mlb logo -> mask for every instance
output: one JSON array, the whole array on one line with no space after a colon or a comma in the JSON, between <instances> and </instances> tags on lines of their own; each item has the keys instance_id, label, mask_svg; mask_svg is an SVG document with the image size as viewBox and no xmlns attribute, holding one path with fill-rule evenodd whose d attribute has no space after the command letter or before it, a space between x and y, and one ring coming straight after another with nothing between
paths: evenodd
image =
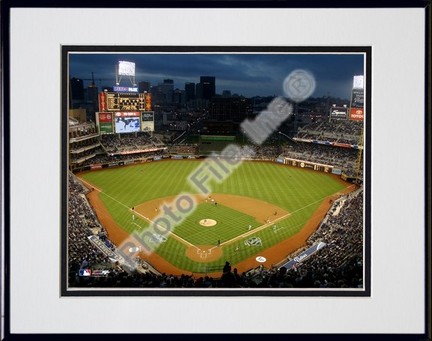
<instances>
[{"instance_id":1,"label":"mlb logo","mask_svg":"<svg viewBox=\"0 0 432 341\"><path fill-rule=\"evenodd\" d=\"M91 269L80 269L79 271L79 275L82 276L91 276Z\"/></svg>"}]
</instances>

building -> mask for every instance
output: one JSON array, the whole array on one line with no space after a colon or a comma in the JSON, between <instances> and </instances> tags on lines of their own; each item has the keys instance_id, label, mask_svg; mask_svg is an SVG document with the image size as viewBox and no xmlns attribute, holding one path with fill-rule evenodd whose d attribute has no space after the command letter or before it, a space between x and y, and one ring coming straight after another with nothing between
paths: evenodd
<instances>
[{"instance_id":1,"label":"building","mask_svg":"<svg viewBox=\"0 0 432 341\"><path fill-rule=\"evenodd\" d=\"M220 97L214 97L210 100L209 107L209 117L204 124L206 128L206 133L211 134L235 134L239 132L240 123L244 121L247 118L252 118L253 114L253 105L251 100L243 97L232 97L228 98Z\"/></svg>"},{"instance_id":2,"label":"building","mask_svg":"<svg viewBox=\"0 0 432 341\"><path fill-rule=\"evenodd\" d=\"M215 90L216 89L215 84L215 77L213 76L202 76L200 77L200 81L201 82L196 85L196 98L201 99L209 100L214 97L216 93Z\"/></svg>"},{"instance_id":3,"label":"building","mask_svg":"<svg viewBox=\"0 0 432 341\"><path fill-rule=\"evenodd\" d=\"M149 92L150 90L151 85L150 82L146 81L142 81L138 83L138 86L139 90L138 88L139 93Z\"/></svg>"},{"instance_id":4,"label":"building","mask_svg":"<svg viewBox=\"0 0 432 341\"><path fill-rule=\"evenodd\" d=\"M176 89L173 92L172 103L180 107L184 106L185 102L185 99L186 95L184 90Z\"/></svg>"},{"instance_id":5,"label":"building","mask_svg":"<svg viewBox=\"0 0 432 341\"><path fill-rule=\"evenodd\" d=\"M185 85L185 101L188 102L192 100L195 100L196 96L195 83L190 82L186 82Z\"/></svg>"},{"instance_id":6,"label":"building","mask_svg":"<svg viewBox=\"0 0 432 341\"><path fill-rule=\"evenodd\" d=\"M173 101L174 85L174 81L171 79L165 79L162 81L164 82L159 84L160 93L162 94L162 99L164 104L172 103Z\"/></svg>"},{"instance_id":7,"label":"building","mask_svg":"<svg viewBox=\"0 0 432 341\"><path fill-rule=\"evenodd\" d=\"M214 97L210 102L209 114L210 119L218 121L232 121L236 123L241 123L245 119L251 117L252 113L253 106L251 100L243 97L232 97L228 98L222 97Z\"/></svg>"},{"instance_id":8,"label":"building","mask_svg":"<svg viewBox=\"0 0 432 341\"><path fill-rule=\"evenodd\" d=\"M83 80L78 78L73 77L75 78L71 78L70 83L70 92L72 102L77 101L83 101L84 99L84 89Z\"/></svg>"},{"instance_id":9,"label":"building","mask_svg":"<svg viewBox=\"0 0 432 341\"><path fill-rule=\"evenodd\" d=\"M229 90L223 90L222 95L222 97L227 98L231 97L232 95L231 96L231 91Z\"/></svg>"}]
</instances>

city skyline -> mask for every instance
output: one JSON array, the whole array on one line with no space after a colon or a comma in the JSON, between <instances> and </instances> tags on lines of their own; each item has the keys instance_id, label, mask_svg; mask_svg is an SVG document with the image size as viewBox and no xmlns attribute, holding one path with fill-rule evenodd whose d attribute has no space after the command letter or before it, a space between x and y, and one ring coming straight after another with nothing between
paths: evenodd
<instances>
[{"instance_id":1,"label":"city skyline","mask_svg":"<svg viewBox=\"0 0 432 341\"><path fill-rule=\"evenodd\" d=\"M353 75L364 75L364 53L339 53L335 54L307 53L251 53L246 54L224 53L199 53L195 54L187 53L136 53L132 54L118 53L71 53L69 57L69 76L86 80L85 86L89 85L93 76L97 87L114 86L116 78L115 68L119 59L136 63L136 83L144 81L150 82L152 86L162 83L164 79L173 79L174 87L183 90L186 82L198 83L201 76L216 76L216 94L221 94L225 90L230 90L232 94L242 95L246 97L263 96L283 96L283 81L290 72L296 69L306 69L314 75L316 82L316 88L311 97L331 96L346 99L350 98ZM124 76L120 85L131 86L128 77Z\"/></svg>"}]
</instances>

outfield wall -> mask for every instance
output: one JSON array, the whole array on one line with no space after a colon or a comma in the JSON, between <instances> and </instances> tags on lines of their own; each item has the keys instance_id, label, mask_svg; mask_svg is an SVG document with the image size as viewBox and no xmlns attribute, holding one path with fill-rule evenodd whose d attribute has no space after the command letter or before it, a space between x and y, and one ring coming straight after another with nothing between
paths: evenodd
<instances>
[{"instance_id":1,"label":"outfield wall","mask_svg":"<svg viewBox=\"0 0 432 341\"><path fill-rule=\"evenodd\" d=\"M204 155L190 155L175 154L169 155L147 157L131 160L117 161L101 163L97 163L76 168L71 171L74 173L79 173L85 171L107 168L124 166L128 165L165 160L203 159L209 156ZM341 176L343 180L350 182L352 179L347 177L343 171L343 170L335 166L318 163L285 157L269 158L250 158L242 158L242 160L253 161L273 162L290 166L333 174Z\"/></svg>"}]
</instances>

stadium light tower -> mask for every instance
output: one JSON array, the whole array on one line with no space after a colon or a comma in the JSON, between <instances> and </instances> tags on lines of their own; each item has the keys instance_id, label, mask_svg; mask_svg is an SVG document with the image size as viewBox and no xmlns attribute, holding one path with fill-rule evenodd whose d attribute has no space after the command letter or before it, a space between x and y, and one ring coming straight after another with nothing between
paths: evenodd
<instances>
[{"instance_id":1,"label":"stadium light tower","mask_svg":"<svg viewBox=\"0 0 432 341\"><path fill-rule=\"evenodd\" d=\"M361 132L358 143L359 149L356 162L356 183L359 183L360 173L361 166L363 161L363 157L364 139L364 131L362 126Z\"/></svg>"},{"instance_id":2,"label":"stadium light tower","mask_svg":"<svg viewBox=\"0 0 432 341\"><path fill-rule=\"evenodd\" d=\"M278 134L282 135L286 137L292 142L296 143L298 142L292 139L292 138L285 134L280 131L278 131Z\"/></svg>"},{"instance_id":3,"label":"stadium light tower","mask_svg":"<svg viewBox=\"0 0 432 341\"><path fill-rule=\"evenodd\" d=\"M119 61L116 65L116 86L120 85L121 79L122 81L123 76L128 76L131 83L134 87L136 86L135 73L135 64L134 62L124 61Z\"/></svg>"}]
</instances>

